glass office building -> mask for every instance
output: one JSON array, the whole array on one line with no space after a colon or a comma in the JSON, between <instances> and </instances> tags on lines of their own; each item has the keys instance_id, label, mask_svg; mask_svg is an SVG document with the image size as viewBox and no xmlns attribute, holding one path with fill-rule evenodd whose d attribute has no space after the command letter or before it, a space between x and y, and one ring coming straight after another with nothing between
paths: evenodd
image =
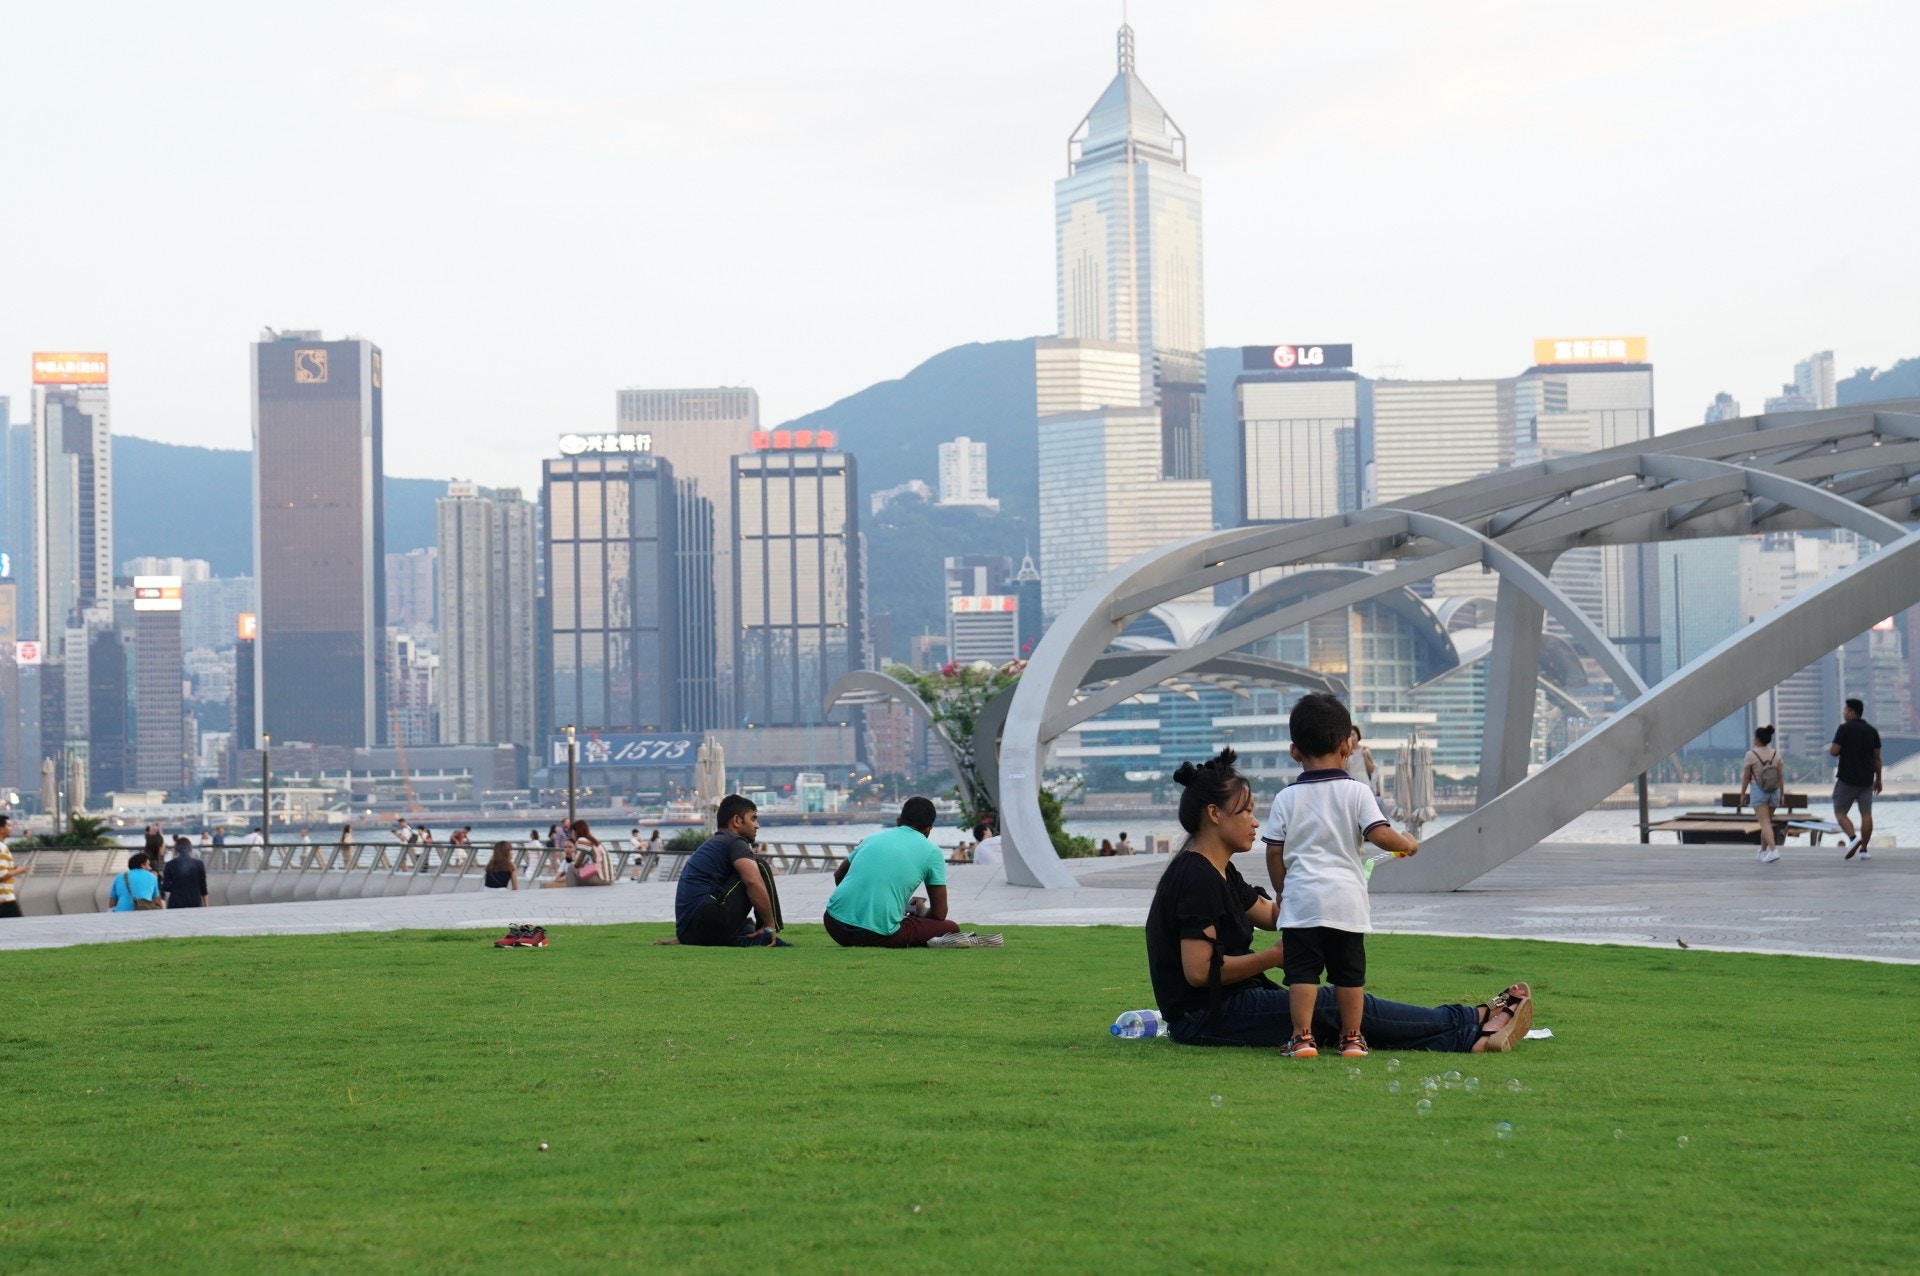
<instances>
[{"instance_id":1,"label":"glass office building","mask_svg":"<svg viewBox=\"0 0 1920 1276\"><path fill-rule=\"evenodd\" d=\"M1128 344L1141 351L1141 402L1158 410L1161 428L1160 475L1177 480L1205 476L1201 190L1199 178L1187 170L1186 137L1135 72L1133 30L1123 25L1118 34L1117 74L1068 141L1069 174L1054 184L1059 337Z\"/></svg>"},{"instance_id":2,"label":"glass office building","mask_svg":"<svg viewBox=\"0 0 1920 1276\"><path fill-rule=\"evenodd\" d=\"M382 351L371 342L356 338L326 342L317 331L268 331L253 345L254 545L259 597L256 661L256 724L271 740L348 747L373 746L387 736L383 471Z\"/></svg>"},{"instance_id":3,"label":"glass office building","mask_svg":"<svg viewBox=\"0 0 1920 1276\"><path fill-rule=\"evenodd\" d=\"M824 723L824 693L839 676L865 665L865 606L855 460L850 454L828 450L788 450L775 444L768 449L733 458L734 585L739 657L735 668L735 712L741 724L799 726Z\"/></svg>"},{"instance_id":4,"label":"glass office building","mask_svg":"<svg viewBox=\"0 0 1920 1276\"><path fill-rule=\"evenodd\" d=\"M545 617L550 730L569 725L596 731L666 731L680 728L678 591L675 585L677 515L674 467L656 456L625 454L548 459L544 464L542 507L547 536Z\"/></svg>"}]
</instances>

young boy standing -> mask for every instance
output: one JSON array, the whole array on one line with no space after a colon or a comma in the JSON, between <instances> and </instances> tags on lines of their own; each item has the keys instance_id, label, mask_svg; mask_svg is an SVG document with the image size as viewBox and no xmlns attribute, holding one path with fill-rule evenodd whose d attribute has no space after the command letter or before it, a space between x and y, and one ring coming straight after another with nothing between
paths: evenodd
<instances>
[{"instance_id":1,"label":"young boy standing","mask_svg":"<svg viewBox=\"0 0 1920 1276\"><path fill-rule=\"evenodd\" d=\"M1322 971L1333 985L1341 1021L1341 1055L1363 1057L1369 1052L1361 1031L1365 978L1364 934L1371 929L1362 843L1405 856L1417 852L1417 841L1389 825L1369 787L1344 769L1353 746L1352 720L1347 708L1331 694L1315 693L1301 697L1290 714L1291 757L1303 766L1303 774L1275 797L1261 836L1266 843L1269 872L1277 894L1293 1032L1282 1053L1293 1058L1318 1057L1311 1027Z\"/></svg>"}]
</instances>

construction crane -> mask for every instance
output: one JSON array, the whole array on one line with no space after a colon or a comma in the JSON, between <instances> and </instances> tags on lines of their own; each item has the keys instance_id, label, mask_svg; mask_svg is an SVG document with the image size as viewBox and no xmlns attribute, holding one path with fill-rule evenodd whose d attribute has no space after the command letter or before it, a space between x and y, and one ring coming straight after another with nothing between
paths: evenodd
<instances>
[{"instance_id":1,"label":"construction crane","mask_svg":"<svg viewBox=\"0 0 1920 1276\"><path fill-rule=\"evenodd\" d=\"M390 707L390 728L397 752L397 762L406 801L406 808L409 814L418 815L424 812L412 784L406 753L405 734L400 725L398 709Z\"/></svg>"}]
</instances>

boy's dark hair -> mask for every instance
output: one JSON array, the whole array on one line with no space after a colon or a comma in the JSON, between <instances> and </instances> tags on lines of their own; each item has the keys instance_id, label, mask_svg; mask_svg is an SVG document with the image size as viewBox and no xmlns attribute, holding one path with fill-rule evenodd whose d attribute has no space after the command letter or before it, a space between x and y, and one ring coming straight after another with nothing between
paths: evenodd
<instances>
[{"instance_id":1,"label":"boy's dark hair","mask_svg":"<svg viewBox=\"0 0 1920 1276\"><path fill-rule=\"evenodd\" d=\"M907 799L902 808L896 824L912 828L924 834L929 833L937 821L937 810L932 800L923 796L915 796Z\"/></svg>"},{"instance_id":2,"label":"boy's dark hair","mask_svg":"<svg viewBox=\"0 0 1920 1276\"><path fill-rule=\"evenodd\" d=\"M128 870L142 869L148 866L148 856L143 850L129 855Z\"/></svg>"},{"instance_id":3,"label":"boy's dark hair","mask_svg":"<svg viewBox=\"0 0 1920 1276\"><path fill-rule=\"evenodd\" d=\"M1292 709L1289 722L1291 743L1306 757L1324 757L1336 752L1341 742L1350 736L1353 724L1348 708L1336 697L1328 693L1310 693L1301 697Z\"/></svg>"},{"instance_id":4,"label":"boy's dark hair","mask_svg":"<svg viewBox=\"0 0 1920 1276\"><path fill-rule=\"evenodd\" d=\"M1844 702L1846 708L1851 711L1858 717L1864 717L1864 703L1862 699L1849 697Z\"/></svg>"},{"instance_id":5,"label":"boy's dark hair","mask_svg":"<svg viewBox=\"0 0 1920 1276\"><path fill-rule=\"evenodd\" d=\"M1211 805L1226 811L1233 808L1244 793L1251 802L1250 783L1235 769L1236 753L1229 747L1202 763L1184 762L1171 777L1183 789L1179 803L1179 822L1191 839L1201 828L1206 808Z\"/></svg>"},{"instance_id":6,"label":"boy's dark hair","mask_svg":"<svg viewBox=\"0 0 1920 1276\"><path fill-rule=\"evenodd\" d=\"M756 803L739 794L729 794L722 798L716 814L717 829L724 832L738 817L757 810Z\"/></svg>"},{"instance_id":7,"label":"boy's dark hair","mask_svg":"<svg viewBox=\"0 0 1920 1276\"><path fill-rule=\"evenodd\" d=\"M971 831L973 838L977 841L986 839L990 830L990 826L984 822L974 824Z\"/></svg>"},{"instance_id":8,"label":"boy's dark hair","mask_svg":"<svg viewBox=\"0 0 1920 1276\"><path fill-rule=\"evenodd\" d=\"M1755 737L1759 745L1768 747L1772 744L1775 734L1775 728L1770 725L1757 728L1755 732Z\"/></svg>"}]
</instances>

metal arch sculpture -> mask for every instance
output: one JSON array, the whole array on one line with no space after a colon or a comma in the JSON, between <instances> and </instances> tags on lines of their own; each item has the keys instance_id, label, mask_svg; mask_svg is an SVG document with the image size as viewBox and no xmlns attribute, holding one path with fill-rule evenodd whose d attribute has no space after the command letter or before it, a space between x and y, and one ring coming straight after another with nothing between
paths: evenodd
<instances>
[{"instance_id":1,"label":"metal arch sculpture","mask_svg":"<svg viewBox=\"0 0 1920 1276\"><path fill-rule=\"evenodd\" d=\"M824 698L823 715L830 715L838 705L861 706L892 702L905 705L946 752L964 800L970 809L975 803L975 797L960 750L934 716L930 708L911 687L882 672L869 670L856 670L843 675L828 688Z\"/></svg>"},{"instance_id":2,"label":"metal arch sculpture","mask_svg":"<svg viewBox=\"0 0 1920 1276\"><path fill-rule=\"evenodd\" d=\"M1292 526L1239 528L1195 537L1135 558L1070 604L1038 647L1011 702L1000 753L1003 828L1010 866L1019 857L1033 885L1073 885L1042 833L1036 796L1048 744L1063 730L1178 670L1181 660L1202 661L1317 615L1478 560L1498 572L1493 667L1505 676L1490 678L1481 772L1482 810L1511 791L1539 788L1525 773L1541 620L1553 611L1631 700L1608 722L1631 722L1666 705L1692 705L1674 679L1649 691L1634 668L1544 575L1560 552L1573 547L1840 526L1884 543L1903 534L1920 498L1920 400L1869 408L1778 414L1704 426L1579 457L1549 460L1415 496L1394 509L1372 509ZM1368 560L1416 559L1375 575L1373 587L1350 586L1216 634L1076 703L1070 703L1088 668L1130 618L1155 604L1271 566ZM1763 622L1801 666L1818 655L1833 624L1800 621L1781 630ZM1864 605L1878 616L1920 600L1920 573L1907 580L1876 569L1872 577L1901 584ZM1522 840L1517 823L1491 839L1473 877L1546 835L1556 824ZM1449 889L1431 868L1382 877L1382 888ZM1605 769L1614 790L1640 772ZM1865 581L1864 570L1887 550L1835 579ZM1753 679L1738 673L1723 676L1747 689ZM1533 811L1517 799L1502 810Z\"/></svg>"}]
</instances>

